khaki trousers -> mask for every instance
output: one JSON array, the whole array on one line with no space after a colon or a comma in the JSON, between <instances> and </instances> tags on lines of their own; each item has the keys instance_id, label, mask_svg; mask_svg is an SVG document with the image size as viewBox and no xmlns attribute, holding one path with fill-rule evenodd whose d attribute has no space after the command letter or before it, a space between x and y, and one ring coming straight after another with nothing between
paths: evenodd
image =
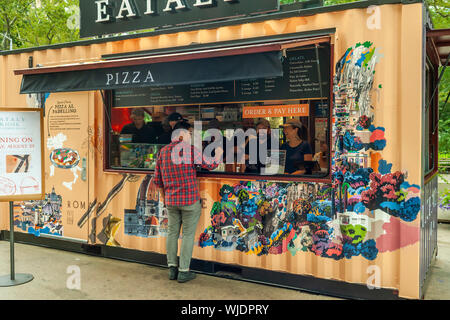
<instances>
[{"instance_id":1,"label":"khaki trousers","mask_svg":"<svg viewBox=\"0 0 450 320\"><path fill-rule=\"evenodd\" d=\"M201 204L199 199L198 201L191 205L185 206L167 206L168 214L168 226L167 247L167 258L168 266L178 267L178 271L185 272L189 270L193 250L195 234L197 226L201 213ZM179 265L178 262L178 242L181 226L183 227L181 248L180 252Z\"/></svg>"}]
</instances>

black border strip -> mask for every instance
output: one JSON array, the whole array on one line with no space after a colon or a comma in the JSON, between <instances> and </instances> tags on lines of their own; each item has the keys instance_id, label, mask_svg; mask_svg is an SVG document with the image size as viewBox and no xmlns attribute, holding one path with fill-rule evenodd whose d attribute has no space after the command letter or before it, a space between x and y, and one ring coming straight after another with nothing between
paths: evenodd
<instances>
[{"instance_id":1,"label":"black border strip","mask_svg":"<svg viewBox=\"0 0 450 320\"><path fill-rule=\"evenodd\" d=\"M381 288L370 290L367 286L340 281L317 278L312 276L298 275L288 273L221 263L196 259L192 259L191 264L191 270L208 275L213 276L267 285L302 291L308 293L348 299L361 300L407 300L398 296L398 290ZM15 243L34 245L55 249L120 260L130 262L162 267L167 267L165 254L101 245L90 245L74 241L41 237L37 237L33 235L19 232L14 232ZM0 240L5 241L9 239L9 231L3 229L0 233Z\"/></svg>"},{"instance_id":2,"label":"black border strip","mask_svg":"<svg viewBox=\"0 0 450 320\"><path fill-rule=\"evenodd\" d=\"M341 11L353 9L363 9L373 5L400 4L424 3L422 0L367 0L329 6L300 9L297 4L287 5L281 6L281 11L277 12L240 18L230 19L224 21L178 26L158 29L154 31L139 33L131 35L104 37L95 39L83 40L53 45L27 48L0 52L0 56L5 55L26 53L40 50L55 49L78 46L87 46L93 44L139 38L164 34L171 34L181 32L185 32L204 29L212 29L227 26L237 25L247 23L254 23L269 20L286 19L284 18L307 16L323 13Z\"/></svg>"}]
</instances>

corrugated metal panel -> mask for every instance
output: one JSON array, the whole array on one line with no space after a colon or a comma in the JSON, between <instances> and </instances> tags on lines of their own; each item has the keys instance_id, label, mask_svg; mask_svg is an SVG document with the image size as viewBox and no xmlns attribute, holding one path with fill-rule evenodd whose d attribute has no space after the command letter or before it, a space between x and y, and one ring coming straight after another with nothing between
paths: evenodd
<instances>
[{"instance_id":1,"label":"corrugated metal panel","mask_svg":"<svg viewBox=\"0 0 450 320\"><path fill-rule=\"evenodd\" d=\"M437 225L438 197L438 176L436 176L426 184L424 189L423 208L421 220L422 224L421 233L421 245L420 268L420 286L423 288L433 259L437 253Z\"/></svg>"}]
</instances>

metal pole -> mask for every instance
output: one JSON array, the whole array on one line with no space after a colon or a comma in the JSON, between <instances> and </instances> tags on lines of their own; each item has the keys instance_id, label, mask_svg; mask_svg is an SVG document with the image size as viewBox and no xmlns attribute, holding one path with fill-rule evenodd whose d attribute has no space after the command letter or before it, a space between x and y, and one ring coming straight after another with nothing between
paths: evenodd
<instances>
[{"instance_id":1,"label":"metal pole","mask_svg":"<svg viewBox=\"0 0 450 320\"><path fill-rule=\"evenodd\" d=\"M15 280L15 276L14 253L14 224L13 217L14 213L13 212L13 202L11 201L9 202L10 212L10 262L11 272L10 270L11 280L13 281Z\"/></svg>"},{"instance_id":2,"label":"metal pole","mask_svg":"<svg viewBox=\"0 0 450 320\"><path fill-rule=\"evenodd\" d=\"M10 201L9 203L10 209L10 233L9 237L10 243L10 275L0 276L0 287L7 287L20 285L29 282L35 278L30 274L22 274L24 273L15 274L15 269L14 246L14 202Z\"/></svg>"}]
</instances>

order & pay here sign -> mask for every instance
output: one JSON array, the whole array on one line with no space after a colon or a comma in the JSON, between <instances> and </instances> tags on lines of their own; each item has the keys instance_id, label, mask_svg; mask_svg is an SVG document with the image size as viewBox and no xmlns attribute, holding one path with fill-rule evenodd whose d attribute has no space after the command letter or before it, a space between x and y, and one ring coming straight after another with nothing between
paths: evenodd
<instances>
[{"instance_id":1,"label":"order & pay here sign","mask_svg":"<svg viewBox=\"0 0 450 320\"><path fill-rule=\"evenodd\" d=\"M40 200L44 198L45 191L44 186L44 171L43 114L42 109L20 108L0 108L0 201L5 201Z\"/></svg>"}]
</instances>

